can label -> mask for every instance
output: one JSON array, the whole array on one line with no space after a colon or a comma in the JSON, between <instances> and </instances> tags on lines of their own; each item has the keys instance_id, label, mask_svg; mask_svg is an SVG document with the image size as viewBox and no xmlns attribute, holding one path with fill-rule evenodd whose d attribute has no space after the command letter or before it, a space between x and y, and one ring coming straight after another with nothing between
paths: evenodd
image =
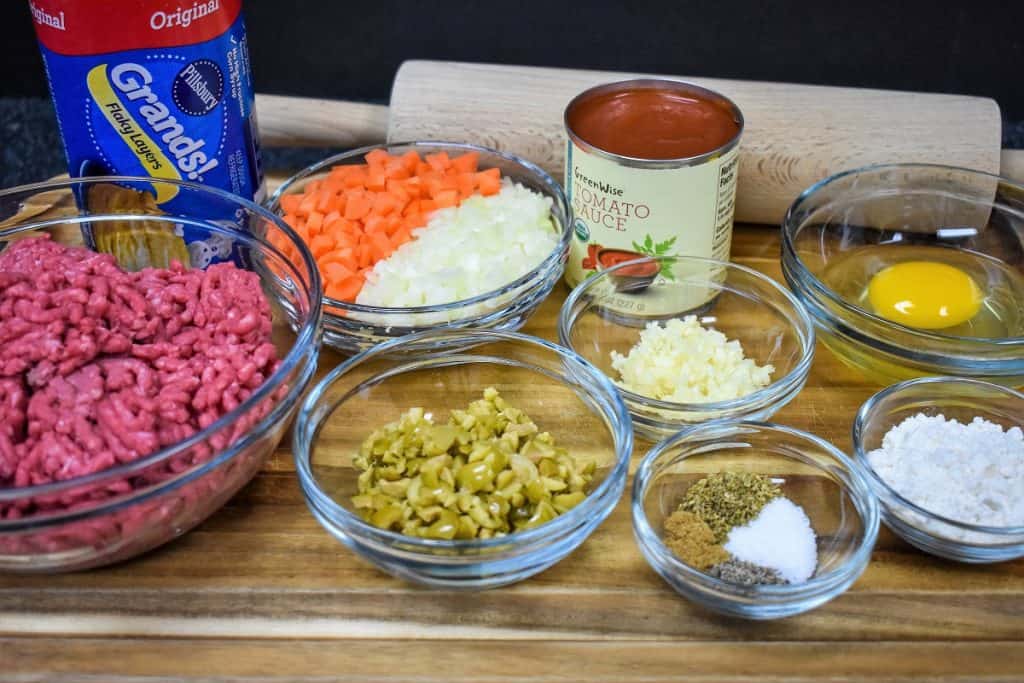
<instances>
[{"instance_id":1,"label":"can label","mask_svg":"<svg viewBox=\"0 0 1024 683\"><path fill-rule=\"evenodd\" d=\"M566 278L572 287L607 265L600 261L601 252L615 252L620 260L633 253L635 257L681 255L729 260L738 166L738 144L722 154L694 164L670 168L653 164L649 167L625 164L606 155L595 154L581 148L570 138L567 143L565 187L576 218ZM671 278L670 262L666 261L660 276Z\"/></svg>"},{"instance_id":2,"label":"can label","mask_svg":"<svg viewBox=\"0 0 1024 683\"><path fill-rule=\"evenodd\" d=\"M110 3L85 0L32 0L30 4L52 93L71 176L125 175L198 182L260 202L263 190L254 107L254 97L245 30L241 14L241 0L212 0L187 4L163 0L129 3ZM178 224L165 236L158 249L151 233L145 244L148 255L116 254L129 260L128 266L160 265L186 254L193 268L232 258L231 241ZM145 184L88 198L90 210L148 208L171 215L189 213L189 199L172 184ZM140 252L138 245L111 226L83 229L88 246L105 251ZM242 217L232 214L221 216L202 215L202 219L236 221Z\"/></svg>"}]
</instances>

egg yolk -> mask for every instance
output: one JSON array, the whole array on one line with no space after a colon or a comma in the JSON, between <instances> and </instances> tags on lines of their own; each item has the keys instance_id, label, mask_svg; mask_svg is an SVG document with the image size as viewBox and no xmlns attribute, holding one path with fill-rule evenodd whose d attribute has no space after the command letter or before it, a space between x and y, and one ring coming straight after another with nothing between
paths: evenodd
<instances>
[{"instance_id":1,"label":"egg yolk","mask_svg":"<svg viewBox=\"0 0 1024 683\"><path fill-rule=\"evenodd\" d=\"M876 314L909 327L924 329L938 329L950 327L966 322L978 314L983 298L980 288L968 274L958 268L942 263L922 261L909 261L888 266L873 276L868 286L868 299Z\"/></svg>"}]
</instances>

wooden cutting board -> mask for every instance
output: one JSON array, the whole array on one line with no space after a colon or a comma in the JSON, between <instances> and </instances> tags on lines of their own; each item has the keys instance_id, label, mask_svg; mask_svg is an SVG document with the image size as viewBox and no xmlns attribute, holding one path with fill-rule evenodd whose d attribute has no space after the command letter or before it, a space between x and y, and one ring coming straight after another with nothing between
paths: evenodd
<instances>
[{"instance_id":1,"label":"wooden cutting board","mask_svg":"<svg viewBox=\"0 0 1024 683\"><path fill-rule=\"evenodd\" d=\"M711 615L674 593L644 561L632 538L627 492L609 519L572 555L546 572L514 586L477 594L437 592L410 586L362 562L319 527L304 505L287 440L265 465L255 480L209 520L178 540L133 561L89 572L51 577L0 575L0 681L129 683L143 680L232 681L410 681L446 683L509 680L541 682L591 680L619 683L689 680L707 682L901 681L1018 683L1024 679L1024 560L982 567L954 564L922 554L883 529L866 572L845 595L811 613L778 622L754 623ZM776 415L777 422L812 431L848 451L854 411L877 389L819 346L806 389ZM780 279L778 233L737 225L732 258ZM567 289L561 283L524 330L554 341L555 321ZM320 362L321 377L342 359L326 351ZM651 444L639 442L632 467Z\"/></svg>"}]
</instances>

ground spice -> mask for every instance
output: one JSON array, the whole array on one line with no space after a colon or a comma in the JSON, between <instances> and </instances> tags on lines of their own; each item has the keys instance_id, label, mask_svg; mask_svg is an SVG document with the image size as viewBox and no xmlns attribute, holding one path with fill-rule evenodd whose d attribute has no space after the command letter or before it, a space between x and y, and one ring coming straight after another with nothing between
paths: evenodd
<instances>
[{"instance_id":1,"label":"ground spice","mask_svg":"<svg viewBox=\"0 0 1024 683\"><path fill-rule=\"evenodd\" d=\"M695 514L678 509L667 518L664 525L666 546L680 559L687 564L702 571L726 561L732 556L715 540L714 534L709 526Z\"/></svg>"},{"instance_id":2,"label":"ground spice","mask_svg":"<svg viewBox=\"0 0 1024 683\"><path fill-rule=\"evenodd\" d=\"M782 495L782 490L766 476L748 472L722 472L712 474L696 482L687 491L680 509L694 514L704 521L714 534L714 543L722 544L733 527L744 525L756 517L767 503Z\"/></svg>"},{"instance_id":3,"label":"ground spice","mask_svg":"<svg viewBox=\"0 0 1024 683\"><path fill-rule=\"evenodd\" d=\"M747 586L752 585L781 585L790 583L775 570L742 560L731 559L714 566L707 573L726 582Z\"/></svg>"}]
</instances>

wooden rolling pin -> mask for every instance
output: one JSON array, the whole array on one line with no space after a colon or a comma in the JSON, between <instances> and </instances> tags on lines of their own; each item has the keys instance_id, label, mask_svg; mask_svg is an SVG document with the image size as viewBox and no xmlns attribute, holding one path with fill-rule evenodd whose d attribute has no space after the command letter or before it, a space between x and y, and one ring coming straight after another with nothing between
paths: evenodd
<instances>
[{"instance_id":1,"label":"wooden rolling pin","mask_svg":"<svg viewBox=\"0 0 1024 683\"><path fill-rule=\"evenodd\" d=\"M778 223L792 200L807 186L835 172L868 164L891 162L931 162L974 168L1024 180L1024 152L1000 151L1001 121L997 104L989 98L672 76L707 86L732 98L744 113L746 125L742 141L736 220L744 222ZM595 84L635 77L643 74L411 60L399 67L388 106L260 95L256 98L261 135L266 144L345 146L418 139L470 141L518 154L536 162L560 180L565 146L562 119L564 107L573 96Z\"/></svg>"}]
</instances>

